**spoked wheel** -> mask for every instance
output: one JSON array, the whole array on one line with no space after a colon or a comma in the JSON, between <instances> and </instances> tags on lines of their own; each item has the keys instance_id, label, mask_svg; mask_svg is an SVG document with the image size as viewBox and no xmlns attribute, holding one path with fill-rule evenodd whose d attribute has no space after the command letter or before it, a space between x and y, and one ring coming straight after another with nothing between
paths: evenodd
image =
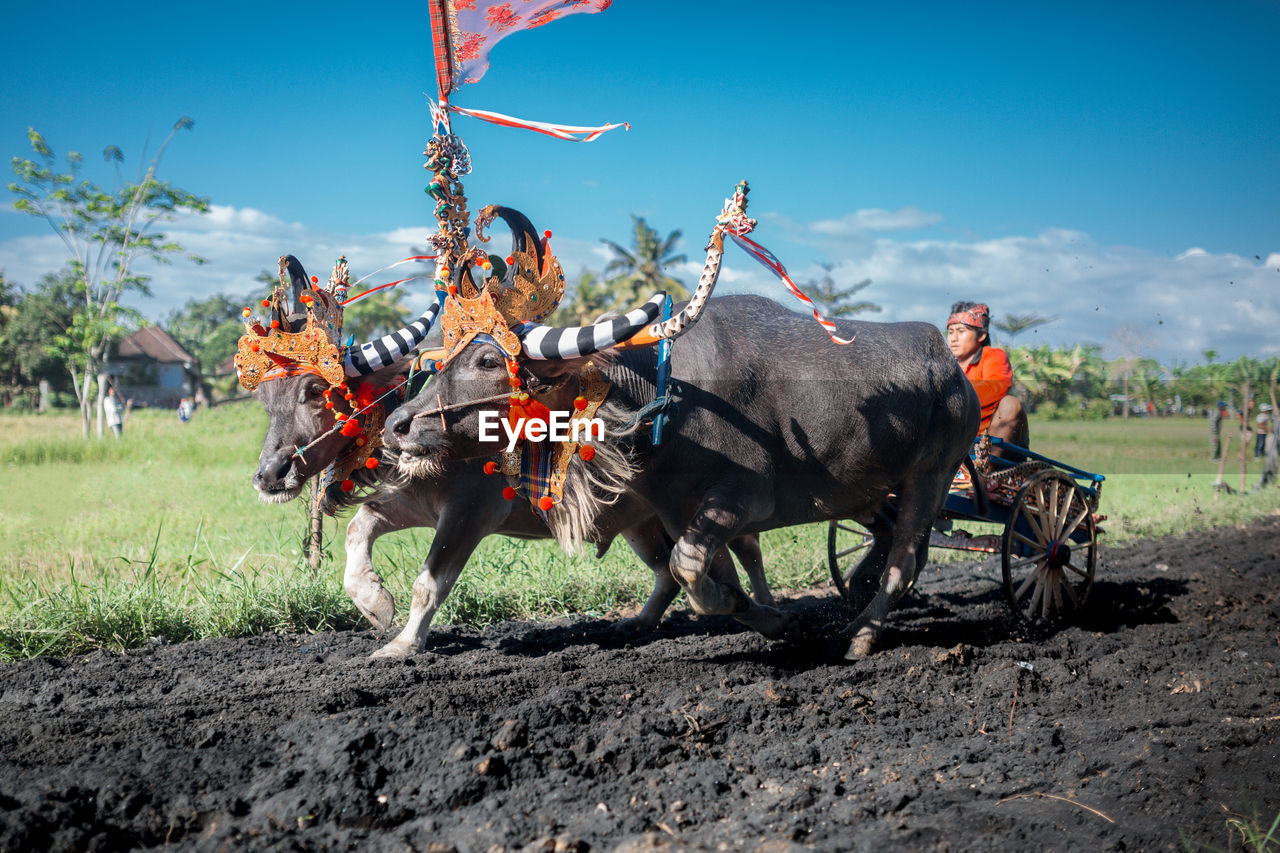
<instances>
[{"instance_id":1,"label":"spoked wheel","mask_svg":"<svg viewBox=\"0 0 1280 853\"><path fill-rule=\"evenodd\" d=\"M1010 607L1020 619L1033 625L1054 625L1063 622L1084 604L1092 587L1098 551L1097 530L1091 506L1084 491L1071 477L1057 470L1046 470L1030 478L1017 493L1003 537L1002 557L1004 586Z\"/></svg>"}]
</instances>

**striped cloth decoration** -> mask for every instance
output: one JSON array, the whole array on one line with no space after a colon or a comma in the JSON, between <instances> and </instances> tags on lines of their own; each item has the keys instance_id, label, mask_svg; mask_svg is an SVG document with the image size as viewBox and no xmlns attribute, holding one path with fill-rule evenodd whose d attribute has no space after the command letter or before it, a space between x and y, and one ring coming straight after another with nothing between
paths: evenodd
<instances>
[{"instance_id":1,"label":"striped cloth decoration","mask_svg":"<svg viewBox=\"0 0 1280 853\"><path fill-rule=\"evenodd\" d=\"M442 308L445 295L444 291L435 291L435 298L423 314L408 326L391 334L370 341L358 347L348 347L343 364L346 375L352 377L370 374L392 363L399 358L409 354L425 339Z\"/></svg>"},{"instance_id":2,"label":"striped cloth decoration","mask_svg":"<svg viewBox=\"0 0 1280 853\"><path fill-rule=\"evenodd\" d=\"M621 317L582 327L561 328L532 324L524 324L512 329L522 340L524 354L532 359L541 360L581 357L615 345L633 336L660 316L666 297L665 292L659 292L642 305Z\"/></svg>"}]
</instances>

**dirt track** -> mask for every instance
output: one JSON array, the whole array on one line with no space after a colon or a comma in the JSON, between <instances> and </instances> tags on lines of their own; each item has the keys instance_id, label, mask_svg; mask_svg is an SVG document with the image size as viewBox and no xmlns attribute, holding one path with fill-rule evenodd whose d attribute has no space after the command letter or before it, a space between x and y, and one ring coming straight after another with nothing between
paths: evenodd
<instances>
[{"instance_id":1,"label":"dirt track","mask_svg":"<svg viewBox=\"0 0 1280 853\"><path fill-rule=\"evenodd\" d=\"M862 663L838 666L796 647L766 642L728 620L696 618L679 609L655 636L620 639L606 622L508 623L485 630L441 630L432 651L407 662L369 664L377 639L363 632L159 645L130 654L39 660L0 667L0 849L111 849L161 846L212 849L589 850L1184 849L1181 836L1227 849L1223 806L1271 819L1280 807L1280 517L1249 526L1104 550L1091 603L1082 624L1036 642L1011 636L993 562L928 568L878 655ZM839 613L835 593L823 590L790 603L817 621Z\"/></svg>"}]
</instances>

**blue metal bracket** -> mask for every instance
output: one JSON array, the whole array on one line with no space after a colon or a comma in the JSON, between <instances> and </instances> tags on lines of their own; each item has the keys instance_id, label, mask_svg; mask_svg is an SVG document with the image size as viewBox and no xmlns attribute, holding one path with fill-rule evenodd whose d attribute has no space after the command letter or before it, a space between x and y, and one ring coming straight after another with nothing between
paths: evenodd
<instances>
[{"instance_id":1,"label":"blue metal bracket","mask_svg":"<svg viewBox=\"0 0 1280 853\"><path fill-rule=\"evenodd\" d=\"M658 344L658 359L656 379L656 393L660 399L665 399L669 396L671 340L665 338ZM652 443L655 447L661 444L662 429L667 419L665 406L663 411L659 411L653 419ZM670 318L673 305L672 298L668 295L665 299L661 316L664 321Z\"/></svg>"}]
</instances>

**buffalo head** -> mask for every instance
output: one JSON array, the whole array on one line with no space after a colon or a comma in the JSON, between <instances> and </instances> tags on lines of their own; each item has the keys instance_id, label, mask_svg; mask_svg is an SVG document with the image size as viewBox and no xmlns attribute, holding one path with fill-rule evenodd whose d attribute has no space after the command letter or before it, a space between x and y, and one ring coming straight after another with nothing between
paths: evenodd
<instances>
[{"instance_id":1,"label":"buffalo head","mask_svg":"<svg viewBox=\"0 0 1280 853\"><path fill-rule=\"evenodd\" d=\"M339 340L347 283L345 260L340 260L327 288L313 287L298 259L286 255L280 259L280 285L264 304L270 308L271 329L247 318L247 333L240 341L236 362L242 386L255 392L268 411L269 423L253 484L263 501L286 502L298 496L307 479L321 472L356 442L380 439L380 435L364 436L356 419L347 419L359 407L385 388L408 362L408 356L425 337L440 309L440 301L434 298L426 311L407 327L359 346L342 347Z\"/></svg>"}]
</instances>

